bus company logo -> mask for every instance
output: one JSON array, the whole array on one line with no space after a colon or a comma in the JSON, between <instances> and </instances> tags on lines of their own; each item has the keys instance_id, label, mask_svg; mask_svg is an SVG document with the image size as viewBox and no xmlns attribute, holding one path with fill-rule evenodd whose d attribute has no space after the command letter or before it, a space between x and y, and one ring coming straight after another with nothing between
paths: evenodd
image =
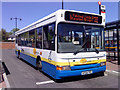
<instances>
[{"instance_id":1,"label":"bus company logo","mask_svg":"<svg viewBox=\"0 0 120 90\"><path fill-rule=\"evenodd\" d=\"M86 63L88 61L84 58L83 57L80 61L80 63Z\"/></svg>"},{"instance_id":2,"label":"bus company logo","mask_svg":"<svg viewBox=\"0 0 120 90\"><path fill-rule=\"evenodd\" d=\"M35 55L36 53L36 49L34 47L33 52Z\"/></svg>"}]
</instances>

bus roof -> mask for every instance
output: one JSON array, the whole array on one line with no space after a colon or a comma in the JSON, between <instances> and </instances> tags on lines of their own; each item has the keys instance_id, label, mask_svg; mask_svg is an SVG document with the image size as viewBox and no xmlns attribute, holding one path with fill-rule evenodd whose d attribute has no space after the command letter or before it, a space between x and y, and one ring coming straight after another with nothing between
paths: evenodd
<instances>
[{"instance_id":1,"label":"bus roof","mask_svg":"<svg viewBox=\"0 0 120 90\"><path fill-rule=\"evenodd\" d=\"M41 22L42 21L43 21L51 17L57 15L55 14L67 11L74 12L83 13L95 15L101 16L101 15L93 13L86 12L73 10L66 10L60 9L52 13L47 16L42 18L35 22L34 22L31 24L23 28L16 32L15 31L15 35L20 32L28 28Z\"/></svg>"}]
</instances>

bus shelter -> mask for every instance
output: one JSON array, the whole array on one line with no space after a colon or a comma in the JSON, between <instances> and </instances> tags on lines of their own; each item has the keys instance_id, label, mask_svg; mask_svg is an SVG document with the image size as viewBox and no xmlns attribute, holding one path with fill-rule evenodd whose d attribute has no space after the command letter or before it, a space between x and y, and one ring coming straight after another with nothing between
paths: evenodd
<instances>
[{"instance_id":1,"label":"bus shelter","mask_svg":"<svg viewBox=\"0 0 120 90\"><path fill-rule=\"evenodd\" d=\"M106 23L105 28L105 49L107 52L107 60L112 60L116 61L114 60L118 61L119 66L120 64L120 20L115 21Z\"/></svg>"}]
</instances>

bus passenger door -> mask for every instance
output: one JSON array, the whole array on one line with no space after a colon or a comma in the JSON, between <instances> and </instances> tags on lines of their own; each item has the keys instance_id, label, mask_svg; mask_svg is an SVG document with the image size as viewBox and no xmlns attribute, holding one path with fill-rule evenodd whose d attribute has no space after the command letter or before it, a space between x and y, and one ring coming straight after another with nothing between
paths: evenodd
<instances>
[{"instance_id":1,"label":"bus passenger door","mask_svg":"<svg viewBox=\"0 0 120 90\"><path fill-rule=\"evenodd\" d=\"M43 50L45 54L44 57L45 58L47 59L47 63L44 64L46 68L43 67L46 72L48 72L48 74L52 75L56 74L53 72L55 71L53 65L54 65L53 62L53 57L52 59L53 55L53 51L55 51L55 32L54 28L55 30L54 25L56 24L52 23L54 24L50 24L43 27Z\"/></svg>"}]
</instances>

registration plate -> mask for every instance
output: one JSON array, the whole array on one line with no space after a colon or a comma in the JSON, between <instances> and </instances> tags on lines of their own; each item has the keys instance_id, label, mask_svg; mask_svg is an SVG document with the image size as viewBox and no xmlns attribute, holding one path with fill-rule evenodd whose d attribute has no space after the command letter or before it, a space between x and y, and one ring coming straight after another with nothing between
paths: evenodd
<instances>
[{"instance_id":1,"label":"registration plate","mask_svg":"<svg viewBox=\"0 0 120 90\"><path fill-rule=\"evenodd\" d=\"M83 75L92 74L94 72L92 71L85 71L80 74Z\"/></svg>"}]
</instances>

